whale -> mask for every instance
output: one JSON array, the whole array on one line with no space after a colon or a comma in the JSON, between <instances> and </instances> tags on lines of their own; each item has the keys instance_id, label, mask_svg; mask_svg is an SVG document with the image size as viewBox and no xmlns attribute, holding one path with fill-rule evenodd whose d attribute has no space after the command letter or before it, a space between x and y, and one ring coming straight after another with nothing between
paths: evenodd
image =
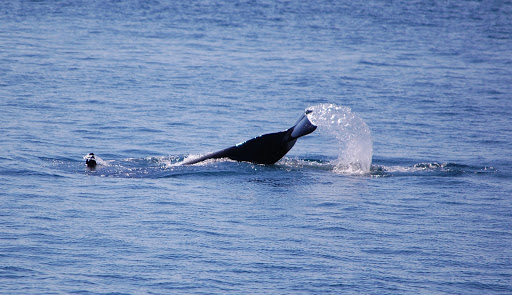
<instances>
[{"instance_id":1,"label":"whale","mask_svg":"<svg viewBox=\"0 0 512 295\"><path fill-rule=\"evenodd\" d=\"M261 135L246 141L216 152L206 154L197 158L183 161L182 165L190 165L211 159L220 159L224 158L242 162L248 162L256 164L274 164L287 154L295 144L298 138L302 137L315 131L317 127L309 120L308 115L312 113L312 110L306 110L295 123L291 128L280 132L272 133Z\"/></svg>"}]
</instances>

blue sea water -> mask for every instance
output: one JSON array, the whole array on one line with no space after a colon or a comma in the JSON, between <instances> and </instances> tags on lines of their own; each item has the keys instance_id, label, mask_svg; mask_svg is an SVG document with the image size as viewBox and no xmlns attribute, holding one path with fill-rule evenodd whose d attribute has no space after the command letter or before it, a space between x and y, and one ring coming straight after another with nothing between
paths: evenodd
<instances>
[{"instance_id":1,"label":"blue sea water","mask_svg":"<svg viewBox=\"0 0 512 295\"><path fill-rule=\"evenodd\" d=\"M39 1L0 1L0 276L1 294L512 294L512 1L267 1ZM300 139L286 157L273 166L218 160L191 166L178 166L185 158L221 149L256 136L289 128L307 107L316 110L317 131ZM102 159L97 170L87 170L82 157L92 151Z\"/></svg>"}]
</instances>

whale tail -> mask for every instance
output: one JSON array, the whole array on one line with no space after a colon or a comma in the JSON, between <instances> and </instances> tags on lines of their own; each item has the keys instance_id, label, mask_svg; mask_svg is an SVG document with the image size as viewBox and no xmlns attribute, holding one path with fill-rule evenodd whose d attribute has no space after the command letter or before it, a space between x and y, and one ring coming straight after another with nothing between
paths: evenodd
<instances>
[{"instance_id":1,"label":"whale tail","mask_svg":"<svg viewBox=\"0 0 512 295\"><path fill-rule=\"evenodd\" d=\"M211 159L228 158L232 160L239 161L249 162L257 164L274 164L284 156L294 145L298 138L313 132L317 127L310 122L308 116L312 111L308 109L297 121L293 127L281 132L266 134L262 135L228 148L212 153L203 156L183 163L183 165L191 165L206 160Z\"/></svg>"},{"instance_id":2,"label":"whale tail","mask_svg":"<svg viewBox=\"0 0 512 295\"><path fill-rule=\"evenodd\" d=\"M307 115L313 112L312 110L306 110L304 114L302 114L300 118L299 118L291 129L293 129L291 134L291 138L292 137L296 139L303 136L311 133L316 130L317 126L313 125L310 121Z\"/></svg>"}]
</instances>

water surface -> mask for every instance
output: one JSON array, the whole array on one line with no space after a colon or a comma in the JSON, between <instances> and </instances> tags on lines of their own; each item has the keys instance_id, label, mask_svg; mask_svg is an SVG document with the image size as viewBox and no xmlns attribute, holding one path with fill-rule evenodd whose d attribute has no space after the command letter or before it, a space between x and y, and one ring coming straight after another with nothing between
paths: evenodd
<instances>
[{"instance_id":1,"label":"water surface","mask_svg":"<svg viewBox=\"0 0 512 295\"><path fill-rule=\"evenodd\" d=\"M0 151L0 293L11 294L189 294L512 294L512 201L512 141L512 3L508 1L352 2L196 1L178 4L171 1L19 1L0 2ZM300 139L284 160L269 166L218 160L191 166L176 165L186 157L215 151L262 134L289 129L304 110L332 104L343 114L354 114L354 120L319 123L317 131ZM92 151L104 161L96 170L86 170L82 157Z\"/></svg>"}]
</instances>

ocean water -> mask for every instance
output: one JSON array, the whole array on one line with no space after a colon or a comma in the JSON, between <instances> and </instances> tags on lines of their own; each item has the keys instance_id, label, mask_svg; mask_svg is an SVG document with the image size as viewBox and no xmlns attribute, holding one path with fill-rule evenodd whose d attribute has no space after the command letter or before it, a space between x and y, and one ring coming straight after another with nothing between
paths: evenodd
<instances>
[{"instance_id":1,"label":"ocean water","mask_svg":"<svg viewBox=\"0 0 512 295\"><path fill-rule=\"evenodd\" d=\"M0 294L512 294L512 1L134 1L19 1L0 1ZM294 148L274 166L218 160L189 166L178 165L184 159L224 148L262 134L289 129L305 109L312 109L311 119L320 127L314 132L298 140ZM92 151L102 160L96 170L87 170L82 157Z\"/></svg>"}]
</instances>

